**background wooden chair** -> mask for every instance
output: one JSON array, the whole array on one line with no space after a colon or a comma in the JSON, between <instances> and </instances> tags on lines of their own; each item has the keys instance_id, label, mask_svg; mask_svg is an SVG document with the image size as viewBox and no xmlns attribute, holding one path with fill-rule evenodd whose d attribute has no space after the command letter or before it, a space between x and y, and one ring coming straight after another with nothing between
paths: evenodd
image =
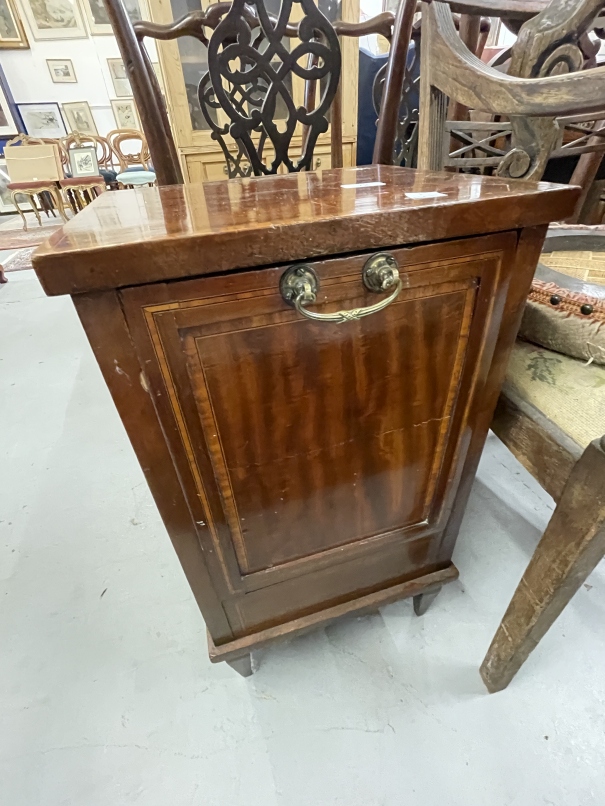
<instances>
[{"instance_id":1,"label":"background wooden chair","mask_svg":"<svg viewBox=\"0 0 605 806\"><path fill-rule=\"evenodd\" d=\"M20 202L22 197L26 198L40 226L42 225L40 211L44 212L47 217L51 214L56 217L55 209L59 211L60 216L66 221L67 219L60 190L59 179L38 180L33 178L28 180L11 181L8 185L13 203L23 222L23 229L27 231L27 220ZM62 166L64 164L65 156L61 141L48 138L36 138L23 134L19 134L7 143L6 147L49 144L57 147ZM60 178L60 171L55 175Z\"/></svg>"},{"instance_id":2,"label":"background wooden chair","mask_svg":"<svg viewBox=\"0 0 605 806\"><path fill-rule=\"evenodd\" d=\"M602 121L605 104L605 68L581 70L587 60L583 39L604 4L599 0L585 0L574 5L557 0L523 24L511 53L511 74L505 75L479 62L464 44L454 27L451 8L441 1L423 5L419 167L432 170L447 169L489 170L511 179L540 179L552 154L562 147L562 127L571 121ZM490 692L504 688L605 552L605 459L602 435L605 429L605 368L596 364L587 367L579 359L519 341L513 351L493 425L494 431L555 499L557 507L504 618L481 668L483 678ZM585 192L601 161L604 147L603 134L591 127L572 146L580 156L575 177L585 179ZM544 249L602 248L598 234L562 232L558 241L551 240ZM451 103L494 116L484 123L447 120ZM589 303L578 296L572 317L592 316L601 292L595 289ZM460 154L452 154L452 136L465 145ZM556 309L561 303L560 295L554 292L546 303ZM494 122L498 123L497 137L493 137ZM563 416L572 407L572 416Z\"/></svg>"},{"instance_id":3,"label":"background wooden chair","mask_svg":"<svg viewBox=\"0 0 605 806\"><path fill-rule=\"evenodd\" d=\"M83 134L79 132L71 132L61 140L67 159L66 167L69 168L69 149L76 147L81 147L90 146L95 148L100 175L104 178L106 186L114 190L117 186L116 178L117 176L116 165L118 158L108 138L97 135L89 134Z\"/></svg>"},{"instance_id":4,"label":"background wooden chair","mask_svg":"<svg viewBox=\"0 0 605 806\"><path fill-rule=\"evenodd\" d=\"M62 151L65 157L64 164L65 178L59 181L60 186L74 215L86 206L108 187L112 189L117 189L116 174L113 164L113 151L107 139L98 135L88 134L73 131L61 140ZM77 177L72 175L72 168L70 160L70 149L88 147L95 148L99 172L96 176Z\"/></svg>"},{"instance_id":5,"label":"background wooden chair","mask_svg":"<svg viewBox=\"0 0 605 806\"><path fill-rule=\"evenodd\" d=\"M262 0L224 2L211 5L206 11L194 12L168 26L139 21L133 28L121 0L106 0L106 6L125 64L150 150L159 185L183 183L183 178L162 94L143 43L145 37L166 40L192 35L208 48L209 69L198 84L198 96L203 113L223 151L229 177L312 169L313 151L318 135L331 127L332 168L342 166L342 141L339 37L378 33L390 40L395 17L388 11L362 23L329 22L311 0L303 0L292 14L292 0L284 0L279 21L266 10ZM301 154L290 153L294 133L302 134ZM228 50L230 57L239 62L240 70L229 72L224 54ZM302 98L292 88L293 75L305 82ZM385 86L385 106L399 105ZM244 49L244 41L249 37L253 51ZM265 56L269 42L271 46L270 58ZM253 62L256 70L249 72Z\"/></svg>"},{"instance_id":6,"label":"background wooden chair","mask_svg":"<svg viewBox=\"0 0 605 806\"><path fill-rule=\"evenodd\" d=\"M151 163L151 156L145 136L138 129L117 129L108 133L107 138L119 162L119 172L116 176L117 187L131 187L154 184L156 180L156 174Z\"/></svg>"},{"instance_id":7,"label":"background wooden chair","mask_svg":"<svg viewBox=\"0 0 605 806\"><path fill-rule=\"evenodd\" d=\"M507 374L507 378L492 424L492 429L556 502L556 508L503 618L481 667L481 675L491 693L505 688L578 589L605 554L605 385L604 348L589 337L584 343L578 339L576 355L584 355L582 360L529 343L517 343ZM572 306L593 308L592 334L605 328L605 284L596 285L588 273L588 282L571 280L566 284L570 290L566 327L574 327ZM560 257L578 245L573 231L560 230L552 233L545 242L546 260L551 250ZM593 235L592 248L605 249L604 239ZM601 363L586 364L586 355L599 357ZM595 276L602 281L604 253ZM561 345L562 331L552 330L552 337ZM544 278L550 280L557 275L547 272ZM591 236L582 230L585 244Z\"/></svg>"},{"instance_id":8,"label":"background wooden chair","mask_svg":"<svg viewBox=\"0 0 605 806\"><path fill-rule=\"evenodd\" d=\"M584 190L582 201L577 207L575 220L592 221L600 194L593 185L605 148L605 129L599 131L605 119L605 109L589 111L580 100L579 109L553 116L549 124L546 114L528 107L520 117L516 108L512 117L506 114L506 88L499 90L496 82L492 97L474 98L473 106L463 102L456 79L455 61L461 60L458 74L469 90L471 82L487 86L489 81L480 64L464 63L466 49L478 56L484 43L480 14L500 16L509 28L520 33L517 42L500 61L507 61L507 74L521 78L538 78L594 67L601 40L593 36L600 31L598 17L603 4L597 0L587 0L573 7L556 1L550 5L544 0L523 4L507 0L452 0L446 4L438 3L432 15L426 5L422 26L416 23L412 33L417 51L425 39L432 55L425 60L428 87L440 71L446 72L442 65L437 65L440 51L444 51L458 38L459 55L448 62L448 69L454 69L452 79L441 93L442 120L430 122L433 140L430 148L424 135L418 164L433 169L455 169L485 173L495 172L516 178L536 178L580 184ZM522 152L521 135L528 141L541 143L540 164L534 160L529 171L529 158ZM404 107L411 88L405 78L402 85ZM403 0L404 7L417 8L414 0ZM439 82L437 78L432 91L425 92L428 103ZM380 162L388 162L390 156L385 153L377 155ZM459 22L451 10L463 11ZM454 38L452 20L461 35ZM508 171L507 159L514 163ZM518 129L525 126L524 135ZM587 35L592 30L593 40Z\"/></svg>"}]
</instances>

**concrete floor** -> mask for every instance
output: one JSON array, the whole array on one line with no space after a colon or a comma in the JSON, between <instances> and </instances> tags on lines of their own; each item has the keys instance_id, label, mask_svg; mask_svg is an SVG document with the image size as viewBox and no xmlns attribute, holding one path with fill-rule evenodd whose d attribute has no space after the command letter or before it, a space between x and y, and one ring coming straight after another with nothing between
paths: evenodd
<instances>
[{"instance_id":1,"label":"concrete floor","mask_svg":"<svg viewBox=\"0 0 605 806\"><path fill-rule=\"evenodd\" d=\"M477 671L502 613L548 519L552 503L493 436L488 442L455 555L462 579L444 590L425 617L414 617L410 601L399 602L370 617L353 618L256 654L257 674L245 681L225 665L211 666L207 658L204 626L68 298L46 299L31 272L15 272L0 292L0 597L0 805L5 806L504 806L601 806L605 801L605 577L600 566L505 693L488 696Z\"/></svg>"}]
</instances>

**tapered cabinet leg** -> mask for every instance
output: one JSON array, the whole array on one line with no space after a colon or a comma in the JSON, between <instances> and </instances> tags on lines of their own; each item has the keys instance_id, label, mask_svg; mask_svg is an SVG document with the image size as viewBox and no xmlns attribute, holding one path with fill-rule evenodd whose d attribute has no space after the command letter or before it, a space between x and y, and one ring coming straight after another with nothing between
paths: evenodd
<instances>
[{"instance_id":1,"label":"tapered cabinet leg","mask_svg":"<svg viewBox=\"0 0 605 806\"><path fill-rule=\"evenodd\" d=\"M441 590L441 586L437 589L427 593L417 595L413 597L413 603L414 611L417 616L421 616L425 614Z\"/></svg>"},{"instance_id":2,"label":"tapered cabinet leg","mask_svg":"<svg viewBox=\"0 0 605 806\"><path fill-rule=\"evenodd\" d=\"M505 688L578 589L605 554L605 438L591 442L573 468L557 506L502 620L481 667L481 675L489 691L495 692Z\"/></svg>"},{"instance_id":3,"label":"tapered cabinet leg","mask_svg":"<svg viewBox=\"0 0 605 806\"><path fill-rule=\"evenodd\" d=\"M226 661L228 665L242 676L247 677L251 676L253 673L251 661L251 655L248 654L234 660Z\"/></svg>"}]
</instances>

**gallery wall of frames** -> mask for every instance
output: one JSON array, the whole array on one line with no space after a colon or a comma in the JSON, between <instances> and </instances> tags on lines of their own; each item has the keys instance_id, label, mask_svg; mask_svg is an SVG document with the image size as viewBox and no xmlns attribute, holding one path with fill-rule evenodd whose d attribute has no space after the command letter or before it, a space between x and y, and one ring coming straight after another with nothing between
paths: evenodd
<instances>
[{"instance_id":1,"label":"gallery wall of frames","mask_svg":"<svg viewBox=\"0 0 605 806\"><path fill-rule=\"evenodd\" d=\"M19 131L35 136L57 138L75 130L103 135L116 128L140 128L138 115L116 41L113 35L102 0L0 0L0 135L0 152L6 142ZM149 17L145 0L126 0L125 4L132 20ZM149 47L151 59L156 64L156 53Z\"/></svg>"}]
</instances>

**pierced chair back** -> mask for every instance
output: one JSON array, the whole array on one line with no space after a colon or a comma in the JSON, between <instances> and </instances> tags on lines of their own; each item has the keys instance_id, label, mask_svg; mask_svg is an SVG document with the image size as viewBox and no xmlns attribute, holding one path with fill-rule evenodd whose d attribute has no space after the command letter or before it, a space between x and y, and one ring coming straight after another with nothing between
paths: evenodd
<instances>
[{"instance_id":1,"label":"pierced chair back","mask_svg":"<svg viewBox=\"0 0 605 806\"><path fill-rule=\"evenodd\" d=\"M108 143L118 159L120 172L123 172L130 168L140 166L143 170L148 171L151 169L151 159L149 147L145 137L139 130L133 129L117 129L108 133L107 138Z\"/></svg>"},{"instance_id":2,"label":"pierced chair back","mask_svg":"<svg viewBox=\"0 0 605 806\"><path fill-rule=\"evenodd\" d=\"M599 133L600 121L605 120L605 68L581 69L591 63L584 40L605 4L604 0L581 0L576 3L554 0L536 16L524 23L512 51L510 71L507 75L482 63L467 49L455 29L451 9L445 2L423 3L423 33L419 138L419 167L437 171L446 167L493 172L509 178L540 179L550 157L595 153L597 168L605 148L605 129ZM464 121L452 119L447 106L460 105L480 113ZM576 133L564 140L564 129ZM412 4L413 0L403 0L403 5Z\"/></svg>"},{"instance_id":3,"label":"pierced chair back","mask_svg":"<svg viewBox=\"0 0 605 806\"><path fill-rule=\"evenodd\" d=\"M70 148L90 146L96 149L97 160L99 167L107 171L114 171L117 157L109 141L106 137L86 133L86 134L76 131L72 131L66 137L62 138L61 144L68 159Z\"/></svg>"},{"instance_id":4,"label":"pierced chair back","mask_svg":"<svg viewBox=\"0 0 605 806\"><path fill-rule=\"evenodd\" d=\"M124 61L149 145L159 185L182 183L182 174L161 91L144 45L145 36L166 41L185 36L193 36L208 49L208 69L198 84L197 93L202 113L225 157L228 177L312 169L313 150L318 137L331 127L332 167L342 166L342 136L340 88L341 55L339 37L379 33L391 39L394 17L389 11L362 23L330 22L311 0L282 0L278 17L270 14L263 0L212 3L206 11L192 12L169 26L139 21L133 27L120 0L104 0ZM294 135L303 135L300 154L292 156Z\"/></svg>"}]
</instances>

